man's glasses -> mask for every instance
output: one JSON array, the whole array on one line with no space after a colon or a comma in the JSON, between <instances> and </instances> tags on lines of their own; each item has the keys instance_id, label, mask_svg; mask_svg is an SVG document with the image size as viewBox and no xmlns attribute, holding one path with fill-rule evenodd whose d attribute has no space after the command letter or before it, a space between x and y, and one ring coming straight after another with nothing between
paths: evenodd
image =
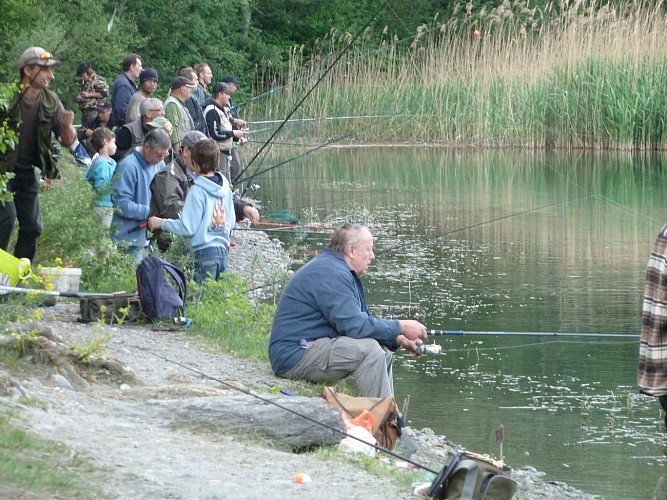
<instances>
[{"instance_id":1,"label":"man's glasses","mask_svg":"<svg viewBox=\"0 0 667 500\"><path fill-rule=\"evenodd\" d=\"M151 147L152 152L156 155L155 156L161 160L162 160L168 155L169 151L169 150L163 151L165 152L160 151L155 148Z\"/></svg>"}]
</instances>

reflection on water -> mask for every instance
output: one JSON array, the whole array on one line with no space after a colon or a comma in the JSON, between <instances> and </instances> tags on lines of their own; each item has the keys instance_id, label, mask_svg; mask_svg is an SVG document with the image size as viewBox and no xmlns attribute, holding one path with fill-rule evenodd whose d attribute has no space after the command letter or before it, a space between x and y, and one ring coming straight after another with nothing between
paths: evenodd
<instances>
[{"instance_id":1,"label":"reflection on water","mask_svg":"<svg viewBox=\"0 0 667 500\"><path fill-rule=\"evenodd\" d=\"M377 258L365 280L369 304L377 315L418 318L431 328L469 331L638 333L645 266L655 237L667 216L661 201L666 177L660 158L564 156L521 153L457 153L436 149L391 149L331 150L259 176L265 216L273 209L287 210L296 216L334 224L350 221L368 224L375 235ZM397 400L411 394L408 419L414 427L429 427L472 450L500 454L495 429L504 426L503 454L514 467L530 464L547 473L547 479L560 480L607 498L647 498L667 465L659 406L655 400L636 394L635 374L638 349L636 340L605 338L514 337L508 334L499 336L436 337L446 354L415 360L401 353L395 371ZM297 241L308 250L321 248L328 236L301 234Z\"/></svg>"}]
</instances>

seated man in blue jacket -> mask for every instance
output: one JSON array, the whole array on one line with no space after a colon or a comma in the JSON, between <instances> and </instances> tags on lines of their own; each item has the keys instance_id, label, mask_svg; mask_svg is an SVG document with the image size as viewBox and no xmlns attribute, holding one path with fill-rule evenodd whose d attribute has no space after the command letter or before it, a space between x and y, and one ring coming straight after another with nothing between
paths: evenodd
<instances>
[{"instance_id":1,"label":"seated man in blue jacket","mask_svg":"<svg viewBox=\"0 0 667 500\"><path fill-rule=\"evenodd\" d=\"M346 223L334 232L329 247L296 272L286 286L277 308L270 335L269 356L273 372L281 378L302 379L315 382L340 380L352 374L362 396L373 397L393 396L393 383L392 370L393 352L401 346L414 354L427 336L427 328L416 320L386 320L372 316L366 305L360 276L366 273L374 256L372 235L366 227Z\"/></svg>"}]
</instances>

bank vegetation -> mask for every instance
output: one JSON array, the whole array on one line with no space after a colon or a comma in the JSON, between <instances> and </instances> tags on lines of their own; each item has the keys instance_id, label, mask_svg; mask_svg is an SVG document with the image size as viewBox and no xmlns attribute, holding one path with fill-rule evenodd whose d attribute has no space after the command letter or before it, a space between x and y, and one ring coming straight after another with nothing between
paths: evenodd
<instances>
[{"instance_id":1,"label":"bank vegetation","mask_svg":"<svg viewBox=\"0 0 667 500\"><path fill-rule=\"evenodd\" d=\"M402 39L386 34L379 44L365 34L353 43L351 34L332 31L328 39L309 51L297 46L291 52L286 84L253 105L253 116L278 120L294 111L294 106L308 90L315 88L292 116L292 122L304 125L284 128L292 136L314 135L339 141L440 143L453 146L588 149L662 150L666 147L665 122L667 115L667 44L663 33L667 18L662 2L625 2L603 5L593 0L549 3L545 8L531 7L530 2L506 0L494 8L475 11L470 3L450 19L420 26L413 37ZM267 78L261 77L255 92L267 91L259 87Z\"/></svg>"}]
</instances>

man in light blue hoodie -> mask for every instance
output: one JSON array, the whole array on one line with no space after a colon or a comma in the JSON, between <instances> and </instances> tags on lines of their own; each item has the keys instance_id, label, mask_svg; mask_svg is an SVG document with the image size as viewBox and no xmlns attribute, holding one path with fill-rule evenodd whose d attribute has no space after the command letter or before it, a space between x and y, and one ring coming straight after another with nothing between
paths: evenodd
<instances>
[{"instance_id":1,"label":"man in light blue hoodie","mask_svg":"<svg viewBox=\"0 0 667 500\"><path fill-rule=\"evenodd\" d=\"M196 143L191 150L192 171L197 175L187 194L180 219L164 219L154 216L149 218L148 223L151 230L160 228L165 231L181 236L188 237L195 257L195 281L200 284L207 278L217 280L227 270L228 251L231 238L231 231L235 223L233 196L228 180L217 171L220 151L217 143L209 138Z\"/></svg>"},{"instance_id":2,"label":"man in light blue hoodie","mask_svg":"<svg viewBox=\"0 0 667 500\"><path fill-rule=\"evenodd\" d=\"M148 242L145 228L150 209L150 200L151 196L150 185L155 175L165 167L164 159L168 153L171 146L170 139L166 132L162 129L156 129L149 132L145 137L143 145L137 148L120 162L116 169L113 181L112 201L114 210L111 226L112 240L118 243L129 245L126 252L134 257L138 264L143 259Z\"/></svg>"}]
</instances>

